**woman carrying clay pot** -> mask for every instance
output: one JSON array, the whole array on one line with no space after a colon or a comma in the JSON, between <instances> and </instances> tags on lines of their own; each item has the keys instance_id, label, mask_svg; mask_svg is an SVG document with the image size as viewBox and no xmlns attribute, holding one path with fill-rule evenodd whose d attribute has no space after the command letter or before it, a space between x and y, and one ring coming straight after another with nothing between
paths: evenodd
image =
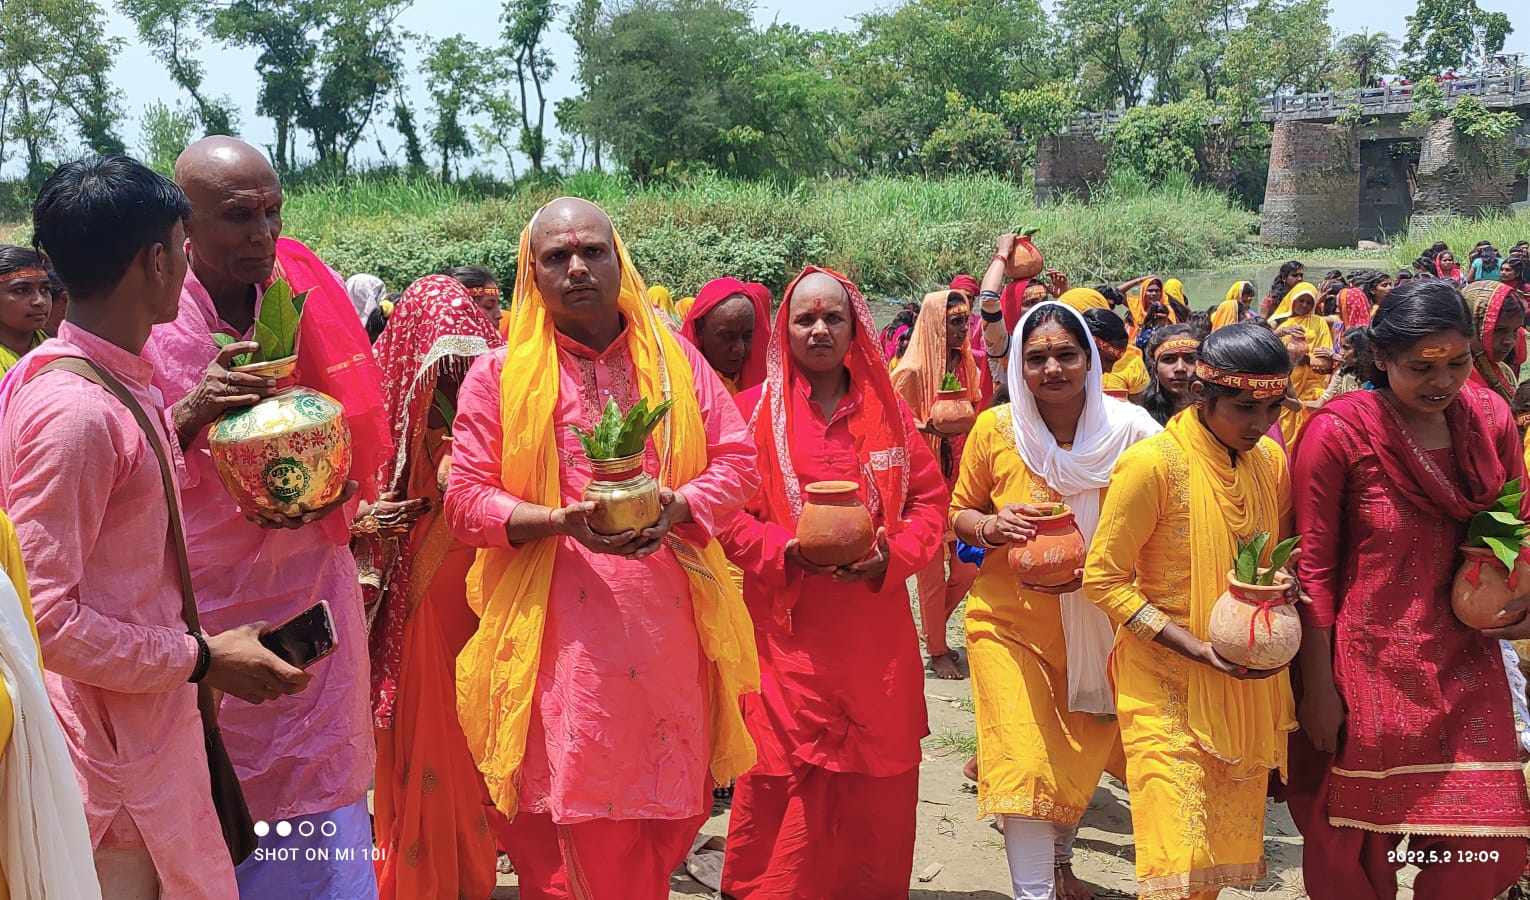
<instances>
[{"instance_id":1,"label":"woman carrying clay pot","mask_svg":"<svg viewBox=\"0 0 1530 900\"><path fill-rule=\"evenodd\" d=\"M890 383L867 304L855 286L838 274L811 266L787 288L772 334L766 382L736 398L753 423L763 481L760 491L718 536L728 556L745 574L744 598L754 620L762 689L743 698L744 719L758 751L758 763L736 783L721 889L732 898L906 899L913 858L921 740L928 732L918 640L907 610L906 579L936 556L945 532L946 489L932 454ZM862 559L840 567L816 566L796 538L813 483L833 481L854 485L878 537Z\"/></svg>"},{"instance_id":2,"label":"woman carrying clay pot","mask_svg":"<svg viewBox=\"0 0 1530 900\"><path fill-rule=\"evenodd\" d=\"M1504 627L1478 631L1463 624L1452 612L1452 589L1471 515L1492 505L1507 481L1525 476L1523 449L1507 404L1494 392L1472 384L1474 327L1457 288L1441 279L1416 279L1399 286L1382 303L1371 327L1375 390L1344 394L1316 413L1296 454L1292 479L1302 486L1295 513L1304 548L1297 571L1313 602L1302 610L1305 632L1300 658L1300 734L1292 738L1290 809L1304 837L1304 884L1315 899L1390 896L1399 862L1424 863L1414 883L1415 896L1487 900L1513 884L1525 863L1530 813L1500 639L1530 638L1530 622L1506 615ZM1407 858L1395 856L1403 835L1408 835Z\"/></svg>"},{"instance_id":3,"label":"woman carrying clay pot","mask_svg":"<svg viewBox=\"0 0 1530 900\"><path fill-rule=\"evenodd\" d=\"M966 623L978 736L978 814L1001 817L1015 898L1088 897L1069 867L1073 834L1109 758L1120 754L1106 663L1114 630L1105 615L1086 600L1075 581L1048 592L1021 588L1004 552L988 552L968 601ZM956 534L966 543L991 550L1024 545L1035 538L1042 505L1067 504L1086 542L1099 520L1101 498L1117 458L1130 445L1161 430L1142 409L1102 393L1100 356L1083 317L1061 302L1036 305L1018 325L1008 370L1009 403L981 413L969 438L950 509Z\"/></svg>"},{"instance_id":4,"label":"woman carrying clay pot","mask_svg":"<svg viewBox=\"0 0 1530 900\"><path fill-rule=\"evenodd\" d=\"M1214 897L1222 887L1250 887L1262 878L1265 795L1271 771L1286 765L1286 733L1296 727L1289 680L1284 670L1248 670L1218 656L1208 639L1212 608L1226 587L1239 542L1265 531L1276 544L1289 511L1290 493L1284 454L1266 433L1277 419L1286 391L1291 362L1279 340L1258 324L1239 323L1216 330L1203 340L1191 390L1196 403L1172 418L1164 432L1128 448L1115 467L1085 568L1084 591L1119 626L1110 663L1131 803L1139 894L1155 898Z\"/></svg>"},{"instance_id":5,"label":"woman carrying clay pot","mask_svg":"<svg viewBox=\"0 0 1530 900\"><path fill-rule=\"evenodd\" d=\"M912 412L918 429L938 461L948 488L955 482L967 435L942 433L930 417L945 374L955 375L975 411L987 408L994 389L989 369L975 358L967 333L970 316L970 300L962 291L942 290L925 295L906 351L891 375L893 387ZM957 655L946 642L946 623L977 575L977 568L959 560L954 553L954 536L947 535L945 550L916 575L921 619L931 671L942 680L964 678Z\"/></svg>"}]
</instances>

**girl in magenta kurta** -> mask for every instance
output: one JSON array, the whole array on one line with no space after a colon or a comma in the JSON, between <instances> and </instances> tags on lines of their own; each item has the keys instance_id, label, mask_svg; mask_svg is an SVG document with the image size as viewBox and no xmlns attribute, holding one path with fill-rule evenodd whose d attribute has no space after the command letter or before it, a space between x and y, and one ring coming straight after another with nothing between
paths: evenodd
<instances>
[{"instance_id":1,"label":"girl in magenta kurta","mask_svg":"<svg viewBox=\"0 0 1530 900\"><path fill-rule=\"evenodd\" d=\"M1318 412L1298 445L1293 472L1302 545L1299 576L1313 603L1305 608L1300 717L1304 731L1292 739L1290 806L1304 837L1304 880L1313 898L1394 897L1397 846L1404 834L1426 864L1414 885L1416 896L1490 898L1513 882L1525 860L1525 836L1530 836L1530 807L1499 640L1526 632L1526 626L1477 632L1458 621L1451 610L1451 588L1471 515L1492 505L1508 480L1525 477L1521 445L1508 406L1492 392L1465 383L1471 370L1471 320L1457 290L1443 281L1417 280L1394 291L1380 307L1374 327L1379 389L1345 394Z\"/></svg>"}]
</instances>

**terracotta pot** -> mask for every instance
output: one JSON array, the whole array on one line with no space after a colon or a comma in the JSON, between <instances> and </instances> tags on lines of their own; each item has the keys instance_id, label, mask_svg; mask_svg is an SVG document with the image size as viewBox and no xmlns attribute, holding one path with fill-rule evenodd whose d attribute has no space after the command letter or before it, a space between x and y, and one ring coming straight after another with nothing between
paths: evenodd
<instances>
[{"instance_id":1,"label":"terracotta pot","mask_svg":"<svg viewBox=\"0 0 1530 900\"><path fill-rule=\"evenodd\" d=\"M1045 592L1051 592L1074 581L1077 571L1083 568L1087 551L1086 545L1069 508L1062 504L1055 504L1061 511L1053 515L1029 519L1037 528L1036 536L1026 543L1011 545L1008 551L1008 562L1018 578L1022 587Z\"/></svg>"},{"instance_id":2,"label":"terracotta pot","mask_svg":"<svg viewBox=\"0 0 1530 900\"><path fill-rule=\"evenodd\" d=\"M208 438L212 459L225 488L241 507L297 516L325 506L340 496L348 479L352 460L351 437L341 404L327 395L296 384L293 374L297 363L295 355L281 360L236 367L234 371L277 379L277 392L252 406L226 413L210 427Z\"/></svg>"},{"instance_id":3,"label":"terracotta pot","mask_svg":"<svg viewBox=\"0 0 1530 900\"><path fill-rule=\"evenodd\" d=\"M951 435L963 434L971 430L976 418L976 410L968 398L965 387L952 390L942 390L937 392L935 401L931 407L929 420L932 427L944 434Z\"/></svg>"},{"instance_id":4,"label":"terracotta pot","mask_svg":"<svg viewBox=\"0 0 1530 900\"><path fill-rule=\"evenodd\" d=\"M1455 576L1452 587L1452 608L1458 619L1469 627L1478 629L1513 625L1518 619L1502 620L1497 615L1511 600L1530 595L1530 566L1523 560L1517 561L1513 576L1488 548L1462 546L1461 550L1465 557Z\"/></svg>"},{"instance_id":5,"label":"terracotta pot","mask_svg":"<svg viewBox=\"0 0 1530 900\"><path fill-rule=\"evenodd\" d=\"M1215 603L1208 625L1208 637L1218 655L1234 664L1258 670L1274 669L1286 665L1294 658L1301 644L1302 630L1299 615L1287 596L1292 580L1285 572L1277 572L1273 586L1253 585L1240 582L1230 570L1227 574L1228 587Z\"/></svg>"},{"instance_id":6,"label":"terracotta pot","mask_svg":"<svg viewBox=\"0 0 1530 900\"><path fill-rule=\"evenodd\" d=\"M589 459L594 475L582 494L582 500L597 502L600 506L586 519L590 529L596 533L610 535L629 531L640 531L654 525L661 516L658 481L643 469L644 453L640 452L629 456L611 459Z\"/></svg>"},{"instance_id":7,"label":"terracotta pot","mask_svg":"<svg viewBox=\"0 0 1530 900\"><path fill-rule=\"evenodd\" d=\"M864 559L871 550L875 541L875 531L870 514L859 498L859 485L851 481L821 481L804 486L805 503L797 524L796 535L804 559L821 566L839 566L848 565Z\"/></svg>"},{"instance_id":8,"label":"terracotta pot","mask_svg":"<svg viewBox=\"0 0 1530 900\"><path fill-rule=\"evenodd\" d=\"M1034 245L1030 236L1021 235L1017 238L1008 260L1008 273L1012 279L1018 280L1033 278L1043 272L1044 264L1040 252Z\"/></svg>"}]
</instances>

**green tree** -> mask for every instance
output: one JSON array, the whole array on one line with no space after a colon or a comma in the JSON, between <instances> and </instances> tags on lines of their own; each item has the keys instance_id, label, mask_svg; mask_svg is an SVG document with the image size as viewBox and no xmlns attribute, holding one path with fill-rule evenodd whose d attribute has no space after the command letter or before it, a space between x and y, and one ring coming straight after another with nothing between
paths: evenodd
<instances>
[{"instance_id":1,"label":"green tree","mask_svg":"<svg viewBox=\"0 0 1530 900\"><path fill-rule=\"evenodd\" d=\"M430 141L441 156L440 178L444 181L451 181L453 158L469 158L476 152L469 138L468 118L476 96L483 86L486 77L484 48L459 34L431 44L424 66L426 86L432 100L432 120L429 130Z\"/></svg>"},{"instance_id":2,"label":"green tree","mask_svg":"<svg viewBox=\"0 0 1530 900\"><path fill-rule=\"evenodd\" d=\"M194 56L201 47L200 34L210 21L211 6L196 0L118 0L118 6L134 23L140 40L166 67L171 79L191 97L204 134L237 134L236 108L228 97L209 97L201 90L206 67Z\"/></svg>"},{"instance_id":3,"label":"green tree","mask_svg":"<svg viewBox=\"0 0 1530 900\"><path fill-rule=\"evenodd\" d=\"M1112 134L1110 157L1112 167L1134 171L1153 181L1161 181L1174 173L1197 174L1200 170L1200 152L1208 140L1215 109L1204 98L1177 103L1129 109Z\"/></svg>"},{"instance_id":4,"label":"green tree","mask_svg":"<svg viewBox=\"0 0 1530 900\"><path fill-rule=\"evenodd\" d=\"M588 63L590 42L598 33L603 0L576 0L570 5L567 29L575 45L575 80L581 89L580 96L561 99L555 108L555 116L561 131L578 137L581 147L580 169L585 168L585 151L592 151L594 169L602 169L602 144L591 132L586 98L590 90L592 78Z\"/></svg>"},{"instance_id":5,"label":"green tree","mask_svg":"<svg viewBox=\"0 0 1530 900\"><path fill-rule=\"evenodd\" d=\"M1335 55L1339 64L1345 72L1351 76L1356 86L1370 86L1381 75L1392 71L1395 66L1398 47L1397 41L1385 32L1374 32L1363 30L1357 33L1347 35L1340 39L1335 47Z\"/></svg>"},{"instance_id":6,"label":"green tree","mask_svg":"<svg viewBox=\"0 0 1530 900\"><path fill-rule=\"evenodd\" d=\"M1164 0L1062 0L1058 5L1058 16L1066 57L1074 63L1076 76L1083 85L1091 102L1106 106L1135 107L1144 100L1147 82L1161 38L1167 31L1167 6Z\"/></svg>"},{"instance_id":7,"label":"green tree","mask_svg":"<svg viewBox=\"0 0 1530 900\"><path fill-rule=\"evenodd\" d=\"M928 172L940 174L1006 171L1017 162L1017 149L1003 120L998 114L979 109L955 90L947 94L947 117L929 136L920 149L921 157Z\"/></svg>"},{"instance_id":8,"label":"green tree","mask_svg":"<svg viewBox=\"0 0 1530 900\"><path fill-rule=\"evenodd\" d=\"M1260 97L1288 91L1316 91L1326 86L1331 64L1332 31L1328 23L1329 8L1327 0L1258 0L1246 10L1246 23L1229 40L1224 69L1225 85L1246 97Z\"/></svg>"},{"instance_id":9,"label":"green tree","mask_svg":"<svg viewBox=\"0 0 1530 900\"><path fill-rule=\"evenodd\" d=\"M122 41L105 36L105 12L92 0L5 0L0 5L0 165L7 161L11 142L21 144L28 182L38 184L46 177L50 155L64 148L63 122L72 118L81 141L94 152L121 152L123 145L113 128L120 119L120 92L109 82L113 57L119 52Z\"/></svg>"},{"instance_id":10,"label":"green tree","mask_svg":"<svg viewBox=\"0 0 1530 900\"><path fill-rule=\"evenodd\" d=\"M1475 0L1419 0L1415 12L1406 19L1407 29L1402 51L1404 55L1404 71L1412 80L1439 74L1448 69L1464 69L1479 65L1488 58L1502 50L1506 39L1513 29L1507 13L1482 11Z\"/></svg>"},{"instance_id":11,"label":"green tree","mask_svg":"<svg viewBox=\"0 0 1530 900\"><path fill-rule=\"evenodd\" d=\"M413 109L399 86L396 92L390 124L403 137L406 162L407 167L411 174L419 174L425 172L426 168L422 142L419 136Z\"/></svg>"},{"instance_id":12,"label":"green tree","mask_svg":"<svg viewBox=\"0 0 1530 900\"><path fill-rule=\"evenodd\" d=\"M199 121L198 115L186 110L169 106L165 102L156 100L146 106L141 117L139 155L144 163L167 177L172 176L175 162L180 154L193 140Z\"/></svg>"},{"instance_id":13,"label":"green tree","mask_svg":"<svg viewBox=\"0 0 1530 900\"><path fill-rule=\"evenodd\" d=\"M557 6L550 0L506 0L502 14L503 36L514 65L520 96L519 110L521 115L520 148L528 157L534 174L542 171L546 147L544 126L547 101L543 87L555 70L554 61L544 42L555 21ZM534 120L528 93L528 82L535 97L535 115Z\"/></svg>"}]
</instances>

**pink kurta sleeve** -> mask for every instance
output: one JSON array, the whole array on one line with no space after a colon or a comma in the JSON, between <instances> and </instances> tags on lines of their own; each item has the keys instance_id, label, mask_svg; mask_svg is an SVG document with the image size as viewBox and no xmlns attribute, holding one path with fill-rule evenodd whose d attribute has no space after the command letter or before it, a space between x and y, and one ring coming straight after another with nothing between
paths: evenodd
<instances>
[{"instance_id":1,"label":"pink kurta sleeve","mask_svg":"<svg viewBox=\"0 0 1530 900\"><path fill-rule=\"evenodd\" d=\"M475 547L510 549L506 526L513 511L522 501L505 491L501 486L502 430L499 405L500 382L506 351L502 349L476 359L459 388L456 417L453 421L453 462L444 506L449 528L458 540Z\"/></svg>"},{"instance_id":2,"label":"pink kurta sleeve","mask_svg":"<svg viewBox=\"0 0 1530 900\"><path fill-rule=\"evenodd\" d=\"M904 434L912 436L906 443L909 469L909 486L903 514L903 526L889 542L890 562L882 583L899 584L929 564L942 549L946 530L946 516L950 501L950 495L934 454L923 440L918 438L911 410L904 404L899 402L898 407L903 419Z\"/></svg>"},{"instance_id":3,"label":"pink kurta sleeve","mask_svg":"<svg viewBox=\"0 0 1530 900\"><path fill-rule=\"evenodd\" d=\"M758 491L760 483L757 455L752 438L733 398L699 352L687 342L681 340L680 345L690 361L693 372L693 381L706 431L708 462L706 469L676 490L689 502L693 522L675 529L678 534L696 543L704 543L716 533L720 525Z\"/></svg>"},{"instance_id":4,"label":"pink kurta sleeve","mask_svg":"<svg viewBox=\"0 0 1530 900\"><path fill-rule=\"evenodd\" d=\"M197 643L181 628L129 623L81 603L79 591L85 560L92 554L114 485L131 469L133 454L144 451L135 424L129 434L102 415L68 415L91 387L69 384L68 377L46 374L18 394L8 413L15 419L14 474L7 488L9 508L27 562L38 631L47 668L65 677L120 693L158 693L183 688L197 661ZM122 535L118 539L165 542L165 533ZM102 460L113 460L110 468L102 469Z\"/></svg>"},{"instance_id":5,"label":"pink kurta sleeve","mask_svg":"<svg viewBox=\"0 0 1530 900\"><path fill-rule=\"evenodd\" d=\"M1332 628L1335 621L1342 591L1342 571L1345 541L1344 529L1346 482L1349 468L1345 427L1333 416L1323 415L1315 418L1307 425L1297 449L1292 468L1292 483L1299 486L1294 502L1297 533L1301 536L1298 578L1312 602L1298 607L1305 625L1319 628Z\"/></svg>"}]
</instances>

